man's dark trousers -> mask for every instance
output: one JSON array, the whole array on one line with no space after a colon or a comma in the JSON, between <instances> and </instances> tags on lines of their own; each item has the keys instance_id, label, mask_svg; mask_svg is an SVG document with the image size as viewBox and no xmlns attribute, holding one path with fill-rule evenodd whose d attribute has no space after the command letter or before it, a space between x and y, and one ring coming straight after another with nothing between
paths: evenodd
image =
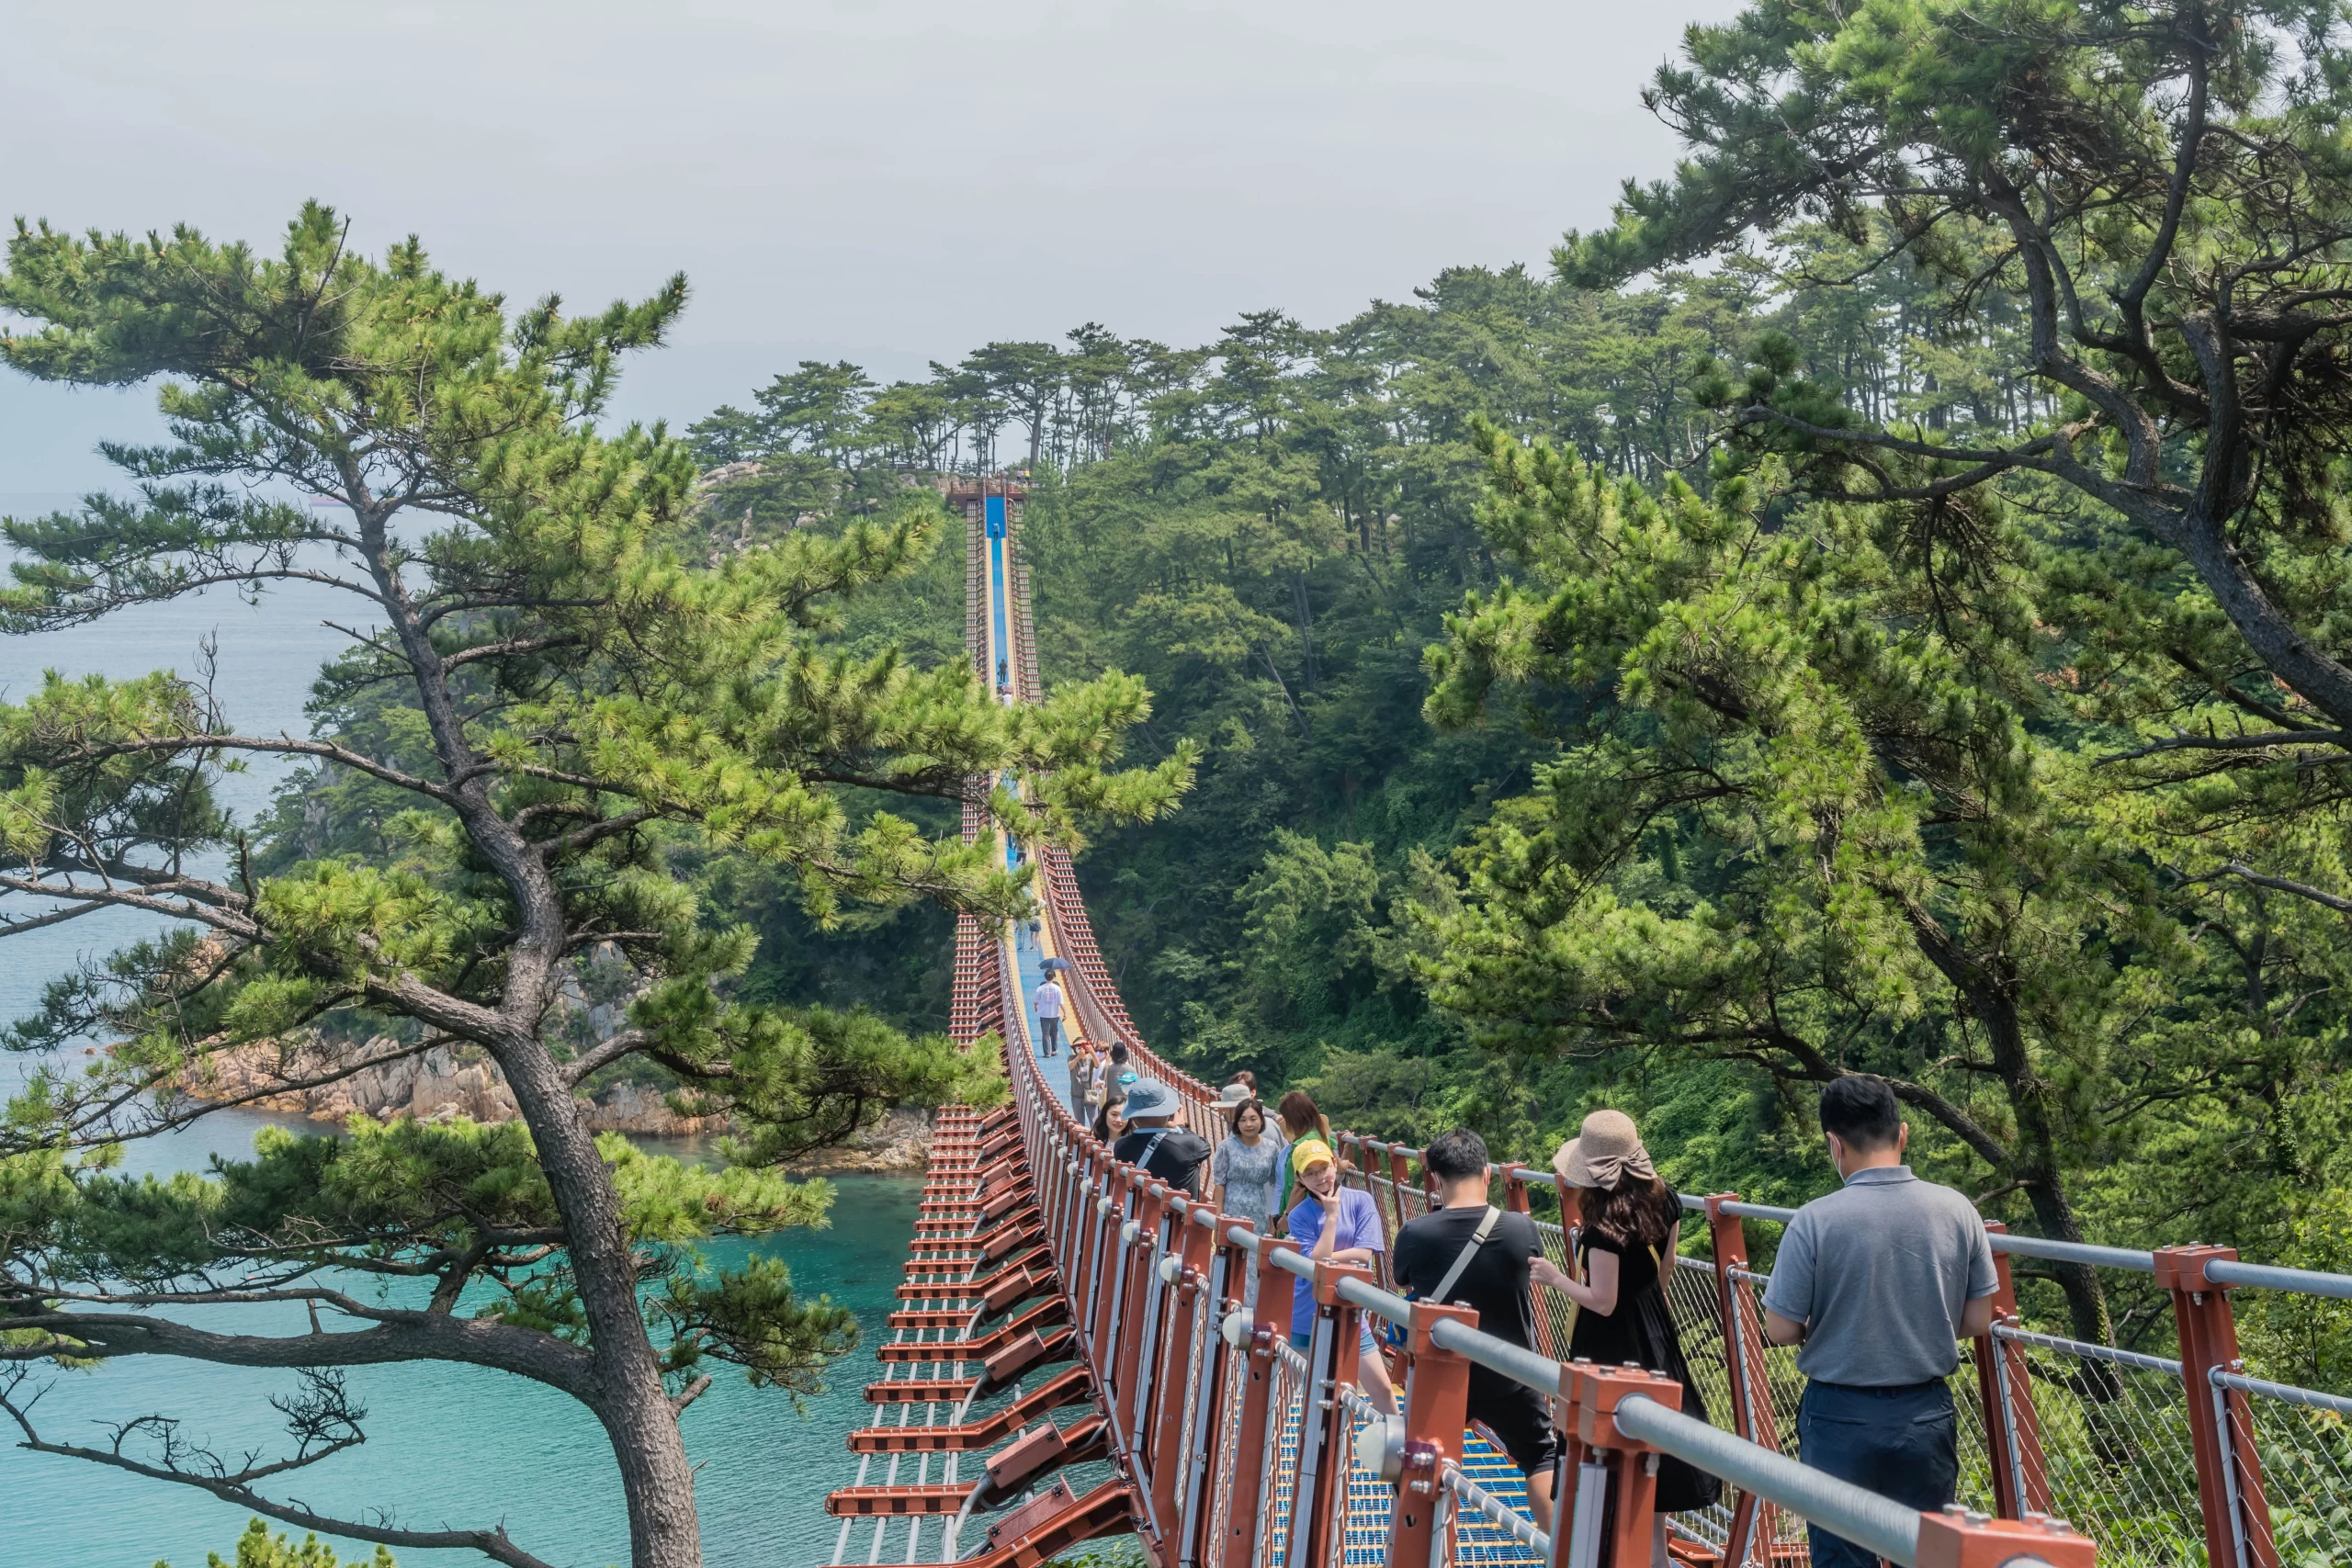
<instances>
[{"instance_id":1,"label":"man's dark trousers","mask_svg":"<svg viewBox=\"0 0 2352 1568\"><path fill-rule=\"evenodd\" d=\"M1059 1040L1059 1019L1047 1017L1039 1019L1040 1030L1041 1055L1050 1055L1057 1054Z\"/></svg>"},{"instance_id":2,"label":"man's dark trousers","mask_svg":"<svg viewBox=\"0 0 2352 1568\"><path fill-rule=\"evenodd\" d=\"M1938 1510L1954 1498L1958 1470L1955 1408L1948 1383L1941 1380L1898 1387L1865 1387L1813 1382L1805 1389L1799 1414L1799 1458L1805 1464L1922 1511ZM1871 1568L1875 1555L1815 1526L1809 1530L1814 1568Z\"/></svg>"}]
</instances>

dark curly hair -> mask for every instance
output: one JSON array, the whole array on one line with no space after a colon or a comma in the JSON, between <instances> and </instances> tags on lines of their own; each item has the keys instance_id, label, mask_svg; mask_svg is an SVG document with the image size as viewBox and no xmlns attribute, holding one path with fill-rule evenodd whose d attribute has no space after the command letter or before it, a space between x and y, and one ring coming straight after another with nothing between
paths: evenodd
<instances>
[{"instance_id":1,"label":"dark curly hair","mask_svg":"<svg viewBox=\"0 0 2352 1568\"><path fill-rule=\"evenodd\" d=\"M1679 1226L1680 1206L1668 1184L1655 1177L1645 1178L1627 1172L1613 1189L1587 1190L1584 1196L1584 1224L1594 1235L1619 1248L1660 1247Z\"/></svg>"}]
</instances>

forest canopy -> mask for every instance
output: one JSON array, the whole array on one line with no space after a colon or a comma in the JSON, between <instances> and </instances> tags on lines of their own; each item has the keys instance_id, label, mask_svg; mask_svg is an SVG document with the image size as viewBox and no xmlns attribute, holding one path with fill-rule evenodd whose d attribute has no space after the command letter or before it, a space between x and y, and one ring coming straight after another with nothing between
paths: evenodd
<instances>
[{"instance_id":1,"label":"forest canopy","mask_svg":"<svg viewBox=\"0 0 2352 1568\"><path fill-rule=\"evenodd\" d=\"M795 524L856 514L899 467L1035 460L1027 536L1048 683L1109 666L1138 672L1156 697L1144 744L1201 746L1199 784L1174 818L1103 835L1080 866L1118 982L1148 1034L1202 1067L1311 1086L1343 1123L1413 1139L1463 1119L1537 1158L1596 1101L1641 1111L1679 1184L1799 1200L1827 1179L1811 1134L1810 1092L1840 1071L1884 1073L1911 1108L1920 1163L2020 1230L2140 1244L2199 1235L2322 1268L2345 1261L2345 729L2333 695L2347 635L2335 384L2346 325L2334 23L2294 8L1957 7L1889 3L1833 13L1771 5L1692 34L1649 98L1691 149L1677 180L1630 191L1612 228L1566 237L1550 274L1463 267L1329 330L1263 311L1187 350L1080 327L1062 344L993 344L921 382L877 388L853 366L807 364L688 433L738 490L724 514L751 530L788 473ZM2058 1269L2034 1309L2087 1337L2145 1333L2150 1314Z\"/></svg>"}]
</instances>

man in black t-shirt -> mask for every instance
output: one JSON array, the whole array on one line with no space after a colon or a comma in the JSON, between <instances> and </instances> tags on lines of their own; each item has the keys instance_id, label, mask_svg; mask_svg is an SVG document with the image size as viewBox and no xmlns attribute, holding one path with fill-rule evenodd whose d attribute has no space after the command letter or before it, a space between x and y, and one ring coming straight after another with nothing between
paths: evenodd
<instances>
[{"instance_id":1,"label":"man in black t-shirt","mask_svg":"<svg viewBox=\"0 0 2352 1568\"><path fill-rule=\"evenodd\" d=\"M1530 1290L1531 1267L1542 1257L1540 1235L1529 1216L1489 1209L1487 1149L1478 1134L1459 1128L1433 1141L1423 1158L1439 1183L1443 1208L1408 1223L1396 1235L1393 1257L1397 1280L1413 1297L1476 1309L1480 1331L1518 1347L1532 1348L1533 1323ZM1553 1472L1558 1442L1545 1401L1533 1389L1475 1363L1469 1371L1467 1416L1487 1426L1527 1478L1530 1511L1538 1529L1551 1529Z\"/></svg>"},{"instance_id":2,"label":"man in black t-shirt","mask_svg":"<svg viewBox=\"0 0 2352 1568\"><path fill-rule=\"evenodd\" d=\"M1193 1197L1200 1196L1200 1168L1212 1153L1210 1145L1198 1135L1170 1123L1177 1107L1173 1092L1155 1079L1140 1078L1126 1088L1125 1119L1128 1131L1114 1145L1113 1156L1122 1162L1140 1166L1145 1171Z\"/></svg>"}]
</instances>

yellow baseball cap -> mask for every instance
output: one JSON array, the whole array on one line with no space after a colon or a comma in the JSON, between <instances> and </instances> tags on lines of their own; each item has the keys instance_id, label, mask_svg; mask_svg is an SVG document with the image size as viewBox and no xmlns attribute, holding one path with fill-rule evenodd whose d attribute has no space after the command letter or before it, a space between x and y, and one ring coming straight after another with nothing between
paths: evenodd
<instances>
[{"instance_id":1,"label":"yellow baseball cap","mask_svg":"<svg viewBox=\"0 0 2352 1568\"><path fill-rule=\"evenodd\" d=\"M1295 1145L1290 1155L1295 1174L1302 1175L1314 1165L1319 1163L1336 1163L1333 1152L1329 1145L1320 1139L1305 1139Z\"/></svg>"}]
</instances>

